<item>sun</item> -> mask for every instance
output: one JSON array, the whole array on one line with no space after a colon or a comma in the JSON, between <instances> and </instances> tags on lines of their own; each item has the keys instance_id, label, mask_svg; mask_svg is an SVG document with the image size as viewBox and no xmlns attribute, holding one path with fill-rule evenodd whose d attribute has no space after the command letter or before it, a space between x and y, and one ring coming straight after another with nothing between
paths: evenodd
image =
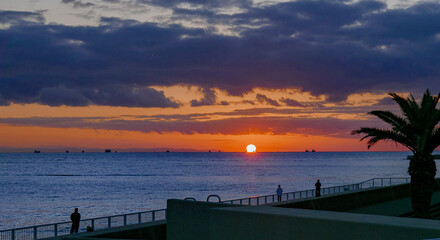
<instances>
[{"instance_id":1,"label":"sun","mask_svg":"<svg viewBox=\"0 0 440 240\"><path fill-rule=\"evenodd\" d=\"M246 147L246 151L249 153L256 152L256 146L252 144L250 144Z\"/></svg>"}]
</instances>

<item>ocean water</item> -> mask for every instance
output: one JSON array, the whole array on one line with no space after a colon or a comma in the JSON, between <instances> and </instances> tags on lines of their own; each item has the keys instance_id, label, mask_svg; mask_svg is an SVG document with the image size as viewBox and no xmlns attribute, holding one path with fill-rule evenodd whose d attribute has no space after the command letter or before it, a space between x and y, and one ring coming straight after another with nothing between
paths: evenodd
<instances>
[{"instance_id":1,"label":"ocean water","mask_svg":"<svg viewBox=\"0 0 440 240\"><path fill-rule=\"evenodd\" d=\"M378 177L408 177L407 170L409 161L404 160L409 152L317 152L314 153L147 153L0 153L0 230L4 229L65 221L69 221L69 217L74 208L78 207L83 219L118 214L165 208L166 199L192 197L198 200L205 200L209 194L217 194L224 200L270 194L274 194L278 184L287 192L314 188L315 179L320 179L323 187L355 183Z\"/></svg>"}]
</instances>

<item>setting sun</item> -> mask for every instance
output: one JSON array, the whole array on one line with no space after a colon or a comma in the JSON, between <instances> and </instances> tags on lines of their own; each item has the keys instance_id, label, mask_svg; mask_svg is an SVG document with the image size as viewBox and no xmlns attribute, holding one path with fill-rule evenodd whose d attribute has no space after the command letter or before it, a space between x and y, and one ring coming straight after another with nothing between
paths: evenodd
<instances>
[{"instance_id":1,"label":"setting sun","mask_svg":"<svg viewBox=\"0 0 440 240\"><path fill-rule=\"evenodd\" d=\"M248 153L255 152L256 152L256 146L252 144L249 144L246 148L246 149Z\"/></svg>"}]
</instances>

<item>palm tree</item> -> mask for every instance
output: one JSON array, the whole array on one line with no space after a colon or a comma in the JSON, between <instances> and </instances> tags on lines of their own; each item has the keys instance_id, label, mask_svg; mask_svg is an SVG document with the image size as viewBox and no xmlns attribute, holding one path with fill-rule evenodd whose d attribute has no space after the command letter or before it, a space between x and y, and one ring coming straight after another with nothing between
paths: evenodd
<instances>
[{"instance_id":1,"label":"palm tree","mask_svg":"<svg viewBox=\"0 0 440 240\"><path fill-rule=\"evenodd\" d=\"M411 201L415 216L419 218L430 218L428 212L431 201L432 193L434 189L436 170L436 165L432 153L440 144L440 129L438 125L440 118L440 110L436 108L440 95L434 96L432 97L428 89L424 94L420 106L411 95L406 99L394 93L388 93L392 98L400 107L403 116L399 116L394 114L389 111L373 111L368 113L377 117L390 125L392 129L384 129L364 127L353 131L351 134L366 134L361 139L361 141L368 138L368 149L381 140L394 142L402 145L409 149L413 154L409 165L408 172L411 177Z\"/></svg>"}]
</instances>

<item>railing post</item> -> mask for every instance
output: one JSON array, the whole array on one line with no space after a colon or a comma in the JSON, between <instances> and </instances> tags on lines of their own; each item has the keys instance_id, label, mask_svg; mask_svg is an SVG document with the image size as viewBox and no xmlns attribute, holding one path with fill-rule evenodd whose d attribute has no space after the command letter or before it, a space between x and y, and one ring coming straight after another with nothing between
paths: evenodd
<instances>
[{"instance_id":1,"label":"railing post","mask_svg":"<svg viewBox=\"0 0 440 240\"><path fill-rule=\"evenodd\" d=\"M15 240L15 230L12 230L11 233L11 240Z\"/></svg>"},{"instance_id":2,"label":"railing post","mask_svg":"<svg viewBox=\"0 0 440 240\"><path fill-rule=\"evenodd\" d=\"M108 228L112 227L111 226L111 217L108 217Z\"/></svg>"},{"instance_id":3,"label":"railing post","mask_svg":"<svg viewBox=\"0 0 440 240\"><path fill-rule=\"evenodd\" d=\"M155 217L156 219L155 215L155 211L152 211L152 221L155 221Z\"/></svg>"},{"instance_id":4,"label":"railing post","mask_svg":"<svg viewBox=\"0 0 440 240\"><path fill-rule=\"evenodd\" d=\"M257 205L259 205L259 197L257 197Z\"/></svg>"},{"instance_id":5,"label":"railing post","mask_svg":"<svg viewBox=\"0 0 440 240\"><path fill-rule=\"evenodd\" d=\"M141 223L141 213L138 213L138 223Z\"/></svg>"},{"instance_id":6,"label":"railing post","mask_svg":"<svg viewBox=\"0 0 440 240\"><path fill-rule=\"evenodd\" d=\"M91 219L91 227L94 228L95 227L95 223L94 220L96 219Z\"/></svg>"},{"instance_id":7,"label":"railing post","mask_svg":"<svg viewBox=\"0 0 440 240\"><path fill-rule=\"evenodd\" d=\"M125 215L123 216L124 226L128 225L127 224L127 216Z\"/></svg>"},{"instance_id":8,"label":"railing post","mask_svg":"<svg viewBox=\"0 0 440 240\"><path fill-rule=\"evenodd\" d=\"M248 205L251 205L251 198L248 198Z\"/></svg>"},{"instance_id":9,"label":"railing post","mask_svg":"<svg viewBox=\"0 0 440 240\"><path fill-rule=\"evenodd\" d=\"M240 205L242 205L242 199L240 199Z\"/></svg>"},{"instance_id":10,"label":"railing post","mask_svg":"<svg viewBox=\"0 0 440 240\"><path fill-rule=\"evenodd\" d=\"M58 224L54 224L54 236L57 236L58 234Z\"/></svg>"},{"instance_id":11,"label":"railing post","mask_svg":"<svg viewBox=\"0 0 440 240\"><path fill-rule=\"evenodd\" d=\"M34 240L38 239L37 238L37 227L35 227L33 228L34 232Z\"/></svg>"}]
</instances>

